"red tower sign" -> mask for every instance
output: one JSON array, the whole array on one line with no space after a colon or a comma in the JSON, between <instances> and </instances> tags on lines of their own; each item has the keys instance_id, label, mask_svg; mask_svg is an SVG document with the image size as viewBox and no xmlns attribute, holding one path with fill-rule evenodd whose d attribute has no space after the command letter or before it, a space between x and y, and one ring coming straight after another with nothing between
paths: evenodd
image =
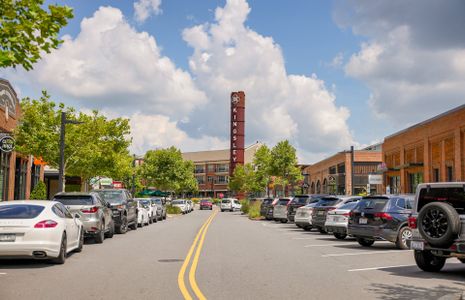
<instances>
[{"instance_id":1,"label":"red tower sign","mask_svg":"<svg viewBox=\"0 0 465 300\"><path fill-rule=\"evenodd\" d=\"M238 92L231 92L231 134L230 157L230 175L232 175L237 164L244 164L245 126L245 94L242 90Z\"/></svg>"}]
</instances>

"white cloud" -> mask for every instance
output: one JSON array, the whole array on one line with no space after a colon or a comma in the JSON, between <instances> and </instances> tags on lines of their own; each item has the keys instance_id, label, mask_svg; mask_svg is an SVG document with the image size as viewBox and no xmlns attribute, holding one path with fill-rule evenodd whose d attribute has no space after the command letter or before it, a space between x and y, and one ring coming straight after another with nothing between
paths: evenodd
<instances>
[{"instance_id":1,"label":"white cloud","mask_svg":"<svg viewBox=\"0 0 465 300\"><path fill-rule=\"evenodd\" d=\"M142 22L146 21L151 15L156 15L161 14L162 11L160 7L161 5L161 0L141 0L134 2L133 6L134 8L134 16L137 21L141 23Z\"/></svg>"},{"instance_id":2,"label":"white cloud","mask_svg":"<svg viewBox=\"0 0 465 300\"><path fill-rule=\"evenodd\" d=\"M362 0L340 2L335 12L335 18L339 25L352 28L353 32L367 37L368 41L362 44L359 52L352 55L345 68L347 74L366 83L372 92L368 102L376 116L388 119L402 127L420 121L454 107L463 104L465 91L465 41L463 37L465 2L457 0L448 1L448 6L433 0L411 1L388 1L380 3Z\"/></svg>"},{"instance_id":3,"label":"white cloud","mask_svg":"<svg viewBox=\"0 0 465 300\"><path fill-rule=\"evenodd\" d=\"M347 108L336 106L334 95L325 86L324 82L315 76L291 75L287 73L281 49L272 38L263 36L244 25L251 8L245 0L228 0L224 8L217 8L215 12L215 22L184 29L183 39L195 50L189 61L189 65L199 87L207 93L212 100L208 107L199 107L190 122L204 134L219 136L228 131L228 126L229 92L243 90L246 94L246 134L252 141L259 140L272 144L282 139L289 139L303 153L302 157L310 158L323 152L328 153L348 147L353 141L346 122L350 114Z\"/></svg>"}]
</instances>

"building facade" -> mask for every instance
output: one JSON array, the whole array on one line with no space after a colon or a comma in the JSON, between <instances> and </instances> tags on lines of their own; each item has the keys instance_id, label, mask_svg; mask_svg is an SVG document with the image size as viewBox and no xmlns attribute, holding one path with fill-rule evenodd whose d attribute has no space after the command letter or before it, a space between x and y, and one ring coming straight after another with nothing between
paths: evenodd
<instances>
[{"instance_id":1,"label":"building facade","mask_svg":"<svg viewBox=\"0 0 465 300\"><path fill-rule=\"evenodd\" d=\"M367 193L369 175L378 173L378 168L382 160L381 143L361 150L354 150L354 162L353 183L352 180L352 155L351 151L342 151L328 158L304 168L303 172L304 178L303 192L313 194L324 194L351 195L352 191L352 184L354 187L354 195ZM376 193L382 190L382 186L378 185L371 185L369 193Z\"/></svg>"},{"instance_id":2,"label":"building facade","mask_svg":"<svg viewBox=\"0 0 465 300\"><path fill-rule=\"evenodd\" d=\"M193 161L195 167L194 174L198 183L200 196L205 197L219 197L221 193L226 197L230 195L228 187L230 172L230 149L225 149L223 150L202 151L194 152L188 152L182 153L183 159ZM255 153L262 144L256 143L244 149L245 150L244 159L246 163L251 163Z\"/></svg>"},{"instance_id":3,"label":"building facade","mask_svg":"<svg viewBox=\"0 0 465 300\"><path fill-rule=\"evenodd\" d=\"M13 133L21 116L21 111L20 104L15 91L11 85L7 80L0 79L0 201L24 199L29 199L30 193L39 181L43 180L44 172L40 161L36 160L31 156L26 156L14 151L14 144Z\"/></svg>"},{"instance_id":4,"label":"building facade","mask_svg":"<svg viewBox=\"0 0 465 300\"><path fill-rule=\"evenodd\" d=\"M414 193L419 183L454 181L465 181L465 141L464 137L465 129L465 104L454 109L389 136L385 138L383 146L384 186L385 190L391 193Z\"/></svg>"}]
</instances>

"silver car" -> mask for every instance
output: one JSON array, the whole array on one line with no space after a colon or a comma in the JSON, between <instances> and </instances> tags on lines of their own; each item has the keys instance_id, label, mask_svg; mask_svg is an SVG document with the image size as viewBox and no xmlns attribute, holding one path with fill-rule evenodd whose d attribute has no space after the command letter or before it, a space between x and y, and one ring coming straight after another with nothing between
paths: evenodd
<instances>
[{"instance_id":1,"label":"silver car","mask_svg":"<svg viewBox=\"0 0 465 300\"><path fill-rule=\"evenodd\" d=\"M274 207L273 214L273 220L282 222L283 223L287 223L288 221L287 214L288 216L288 204L292 201L292 197L286 197L282 198L279 198L278 202L277 203Z\"/></svg>"},{"instance_id":2,"label":"silver car","mask_svg":"<svg viewBox=\"0 0 465 300\"><path fill-rule=\"evenodd\" d=\"M70 193L59 193L55 195L53 200L61 203L68 208L71 213L77 213L81 215L80 221L83 223L84 231L85 235L94 237L96 243L103 243L105 237L112 238L115 230L115 226L112 217L111 205L104 200L95 192L86 193L76 192L72 192Z\"/></svg>"},{"instance_id":3,"label":"silver car","mask_svg":"<svg viewBox=\"0 0 465 300\"><path fill-rule=\"evenodd\" d=\"M351 210L357 205L358 201L354 202L347 203L334 210L328 211L326 218L325 224L325 228L328 233L332 233L337 239L343 239L347 237L348 233L347 229L348 227L348 223Z\"/></svg>"},{"instance_id":4,"label":"silver car","mask_svg":"<svg viewBox=\"0 0 465 300\"><path fill-rule=\"evenodd\" d=\"M167 215L166 208L166 202L164 199L158 198L151 198L152 203L156 205L157 207L157 216L158 220L165 220Z\"/></svg>"}]
</instances>

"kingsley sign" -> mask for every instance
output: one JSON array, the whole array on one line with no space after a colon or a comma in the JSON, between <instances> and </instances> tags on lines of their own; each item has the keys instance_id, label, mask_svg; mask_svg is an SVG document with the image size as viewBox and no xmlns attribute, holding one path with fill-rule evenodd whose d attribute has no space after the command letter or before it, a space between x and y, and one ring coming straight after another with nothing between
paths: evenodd
<instances>
[{"instance_id":1,"label":"kingsley sign","mask_svg":"<svg viewBox=\"0 0 465 300\"><path fill-rule=\"evenodd\" d=\"M244 164L244 146L245 124L245 96L244 92L240 91L231 93L231 128L230 161L230 174L232 175L237 164Z\"/></svg>"}]
</instances>

